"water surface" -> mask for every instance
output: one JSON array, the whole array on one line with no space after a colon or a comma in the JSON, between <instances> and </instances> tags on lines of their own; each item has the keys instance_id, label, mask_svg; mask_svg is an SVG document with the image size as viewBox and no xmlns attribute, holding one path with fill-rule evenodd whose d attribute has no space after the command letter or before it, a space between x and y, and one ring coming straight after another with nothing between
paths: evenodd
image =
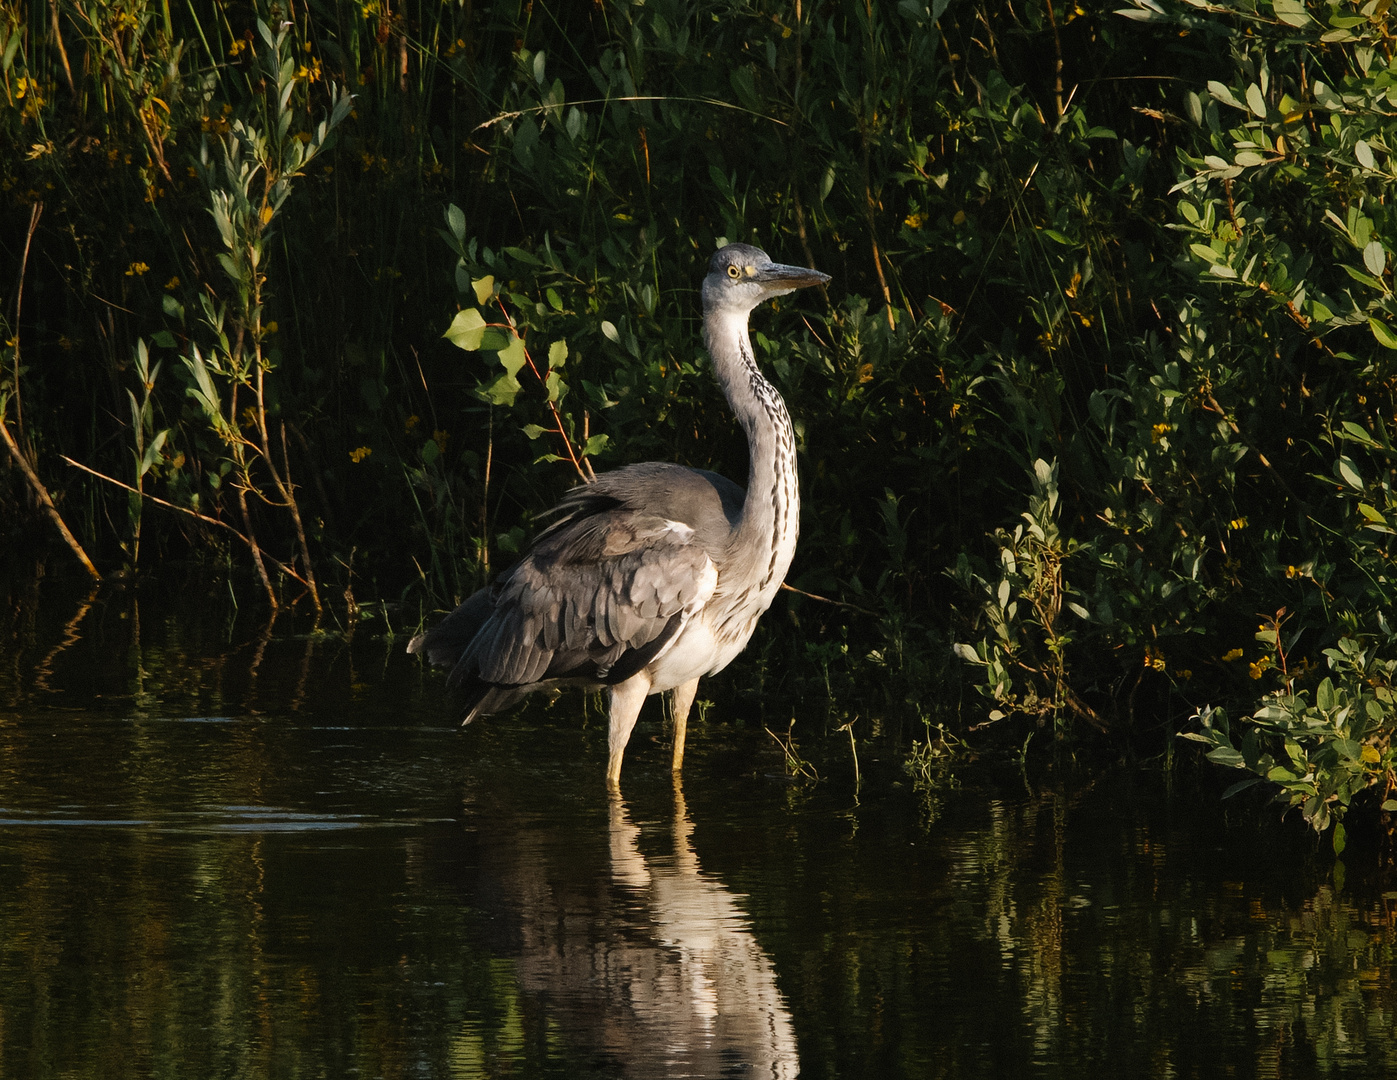
<instances>
[{"instance_id":1,"label":"water surface","mask_svg":"<svg viewBox=\"0 0 1397 1080\"><path fill-rule=\"evenodd\" d=\"M694 729L682 790L671 783L660 715L647 712L631 744L621 800L604 792L605 724L577 695L459 729L449 721L439 678L422 670L378 619L345 636L282 620L268 632L198 582L173 590L112 590L90 600L53 587L14 596L0 652L0 1077L1088 1077L1397 1076L1393 930L1397 888L1359 838L1342 874L1304 832L1216 802L1217 789L1150 767L968 772L961 789L930 800L882 776L859 793L838 767L816 787L791 783L751 701Z\"/></svg>"}]
</instances>

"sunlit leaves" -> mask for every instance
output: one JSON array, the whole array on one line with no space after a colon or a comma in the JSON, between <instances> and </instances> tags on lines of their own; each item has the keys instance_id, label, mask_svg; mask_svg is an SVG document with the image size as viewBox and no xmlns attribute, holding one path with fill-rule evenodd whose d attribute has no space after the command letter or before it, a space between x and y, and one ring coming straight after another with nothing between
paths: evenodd
<instances>
[{"instance_id":1,"label":"sunlit leaves","mask_svg":"<svg viewBox=\"0 0 1397 1080\"><path fill-rule=\"evenodd\" d=\"M472 351L479 350L487 323L477 308L466 308L457 313L443 336L463 350Z\"/></svg>"}]
</instances>

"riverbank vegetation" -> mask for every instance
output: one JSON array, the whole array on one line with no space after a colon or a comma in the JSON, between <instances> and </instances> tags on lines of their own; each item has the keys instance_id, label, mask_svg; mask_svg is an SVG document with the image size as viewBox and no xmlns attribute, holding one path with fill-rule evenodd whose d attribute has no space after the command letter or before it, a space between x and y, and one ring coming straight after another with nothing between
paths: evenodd
<instances>
[{"instance_id":1,"label":"riverbank vegetation","mask_svg":"<svg viewBox=\"0 0 1397 1080\"><path fill-rule=\"evenodd\" d=\"M1397 535L1397 296L1394 291L1397 84L1387 0L1004 2L403 2L154 3L149 0L0 1L0 181L6 290L0 321L0 531L11 558L42 541L90 560L94 576L196 557L260 588L261 604L338 612L369 597L423 612L452 605L518 552L540 511L594 468L664 458L744 476L745 447L704 367L695 289L715 245L739 239L834 274L830 288L760 314L754 341L798 422L805 511L790 585L737 671L760 695L797 762L796 740L901 738L920 783L972 745L1084 740L1161 754L1182 732L1258 791L1274 794L1341 847L1350 806L1373 819L1397 807L1393 538Z\"/></svg>"}]
</instances>

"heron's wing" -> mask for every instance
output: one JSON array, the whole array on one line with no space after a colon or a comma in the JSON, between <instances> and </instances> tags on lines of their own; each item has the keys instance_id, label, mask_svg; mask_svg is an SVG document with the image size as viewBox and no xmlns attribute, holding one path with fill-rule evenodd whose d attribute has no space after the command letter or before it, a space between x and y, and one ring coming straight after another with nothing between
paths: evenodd
<instances>
[{"instance_id":1,"label":"heron's wing","mask_svg":"<svg viewBox=\"0 0 1397 1080\"><path fill-rule=\"evenodd\" d=\"M493 609L458 660L450 679L478 701L471 713L504 706L538 683L561 679L579 679L608 685L625 680L656 658L710 598L718 581L714 562L690 526L649 513L618 508L599 501L550 528L524 558L492 589Z\"/></svg>"}]
</instances>

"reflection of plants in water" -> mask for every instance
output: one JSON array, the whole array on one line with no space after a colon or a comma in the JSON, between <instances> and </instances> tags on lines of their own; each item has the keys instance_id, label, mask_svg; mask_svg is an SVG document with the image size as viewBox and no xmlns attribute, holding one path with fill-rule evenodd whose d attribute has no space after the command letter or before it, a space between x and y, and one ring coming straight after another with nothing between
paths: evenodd
<instances>
[{"instance_id":1,"label":"reflection of plants in water","mask_svg":"<svg viewBox=\"0 0 1397 1080\"><path fill-rule=\"evenodd\" d=\"M1255 1055L1255 1076L1294 1076L1294 1054L1313 1054L1319 1076L1359 1064L1378 1070L1397 1068L1397 932L1392 898L1359 905L1327 883L1297 905L1277 901L1239 870L1200 877L1175 837L1144 819L1125 824L1117 843L1089 851L1082 848L1082 822L1101 802L1051 791L1018 808L991 801L987 824L957 839L947 885L977 912L972 931L1001 956L1002 995L1018 1001L1020 1030L1039 1060L1070 1060L1084 1047L1103 1045L1115 1023L1133 1025L1159 1076L1198 1061L1199 1047L1188 1041L1208 1032L1253 1032L1251 1042L1221 1051L1241 1070L1239 1054ZM1153 883L1130 880L1143 871Z\"/></svg>"},{"instance_id":2,"label":"reflection of plants in water","mask_svg":"<svg viewBox=\"0 0 1397 1080\"><path fill-rule=\"evenodd\" d=\"M519 978L515 963L512 959L492 958L480 974L486 985L476 1000L487 1006L479 1015L468 1016L448 1046L448 1059L453 1077L464 1078L494 1076L521 1071L528 1063Z\"/></svg>"},{"instance_id":3,"label":"reflection of plants in water","mask_svg":"<svg viewBox=\"0 0 1397 1080\"><path fill-rule=\"evenodd\" d=\"M1280 1076L1280 1051L1300 1029L1307 1035L1321 1074L1356 1062L1393 1067L1397 1062L1392 1026L1394 995L1393 968L1395 941L1391 912L1375 905L1364 910L1344 901L1337 891L1325 884L1296 910L1267 910L1253 901L1245 933L1227 936L1200 947L1197 959L1184 972L1185 983L1199 999L1221 1013L1251 1014L1260 1048L1257 1075Z\"/></svg>"}]
</instances>

